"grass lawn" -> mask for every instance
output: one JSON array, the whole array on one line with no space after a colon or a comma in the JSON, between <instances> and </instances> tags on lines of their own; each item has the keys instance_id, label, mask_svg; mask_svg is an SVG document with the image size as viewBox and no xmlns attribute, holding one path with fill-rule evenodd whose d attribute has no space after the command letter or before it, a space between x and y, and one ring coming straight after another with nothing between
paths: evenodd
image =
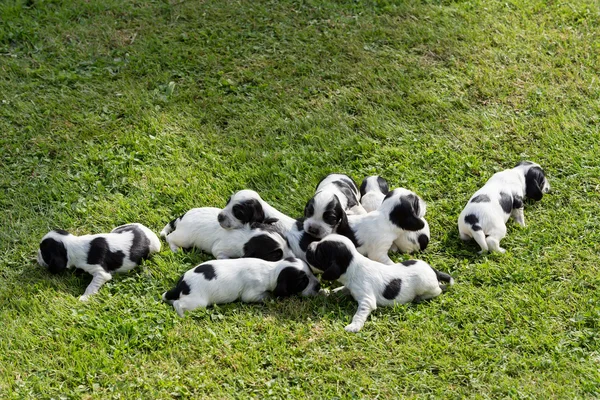
<instances>
[{"instance_id":1,"label":"grass lawn","mask_svg":"<svg viewBox=\"0 0 600 400\"><path fill-rule=\"evenodd\" d=\"M316 398L600 398L600 214L600 4L596 1L487 0L357 1L3 0L0 7L0 399L305 397ZM344 332L357 306L352 300L331 298L298 299L254 305L237 303L193 312L181 319L159 297L186 270L210 257L198 252L172 254L165 244L162 252L131 273L118 276L87 304L77 301L92 277L73 273L52 277L34 262L40 238L54 226L79 234L105 232L122 223L141 222L157 232L173 217L195 206L222 206L233 191L252 187L273 205L292 216L299 216L319 179L329 172L345 172L359 181L366 175L381 174L392 184L415 190L427 203L432 239L428 250L416 256L455 276L455 287L432 302L376 310L358 335ZM554 190L539 203L525 205L526 229L509 222L504 255L477 255L478 246L459 242L456 220L467 199L495 172L512 166L524 158L542 164Z\"/></svg>"}]
</instances>

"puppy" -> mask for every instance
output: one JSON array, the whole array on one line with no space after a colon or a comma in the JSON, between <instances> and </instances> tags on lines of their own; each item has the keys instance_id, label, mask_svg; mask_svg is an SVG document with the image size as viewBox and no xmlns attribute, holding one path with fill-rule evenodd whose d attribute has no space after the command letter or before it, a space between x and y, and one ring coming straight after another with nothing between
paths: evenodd
<instances>
[{"instance_id":1,"label":"puppy","mask_svg":"<svg viewBox=\"0 0 600 400\"><path fill-rule=\"evenodd\" d=\"M361 196L361 203L367 212L375 211L382 203L385 197L389 192L389 187L387 181L383 178L379 176L369 176L363 180L360 188ZM399 251L409 253L425 250L429 243L430 239L430 230L427 221L421 217L424 227L416 231L406 231L396 239L390 249L392 251Z\"/></svg>"},{"instance_id":2,"label":"puppy","mask_svg":"<svg viewBox=\"0 0 600 400\"><path fill-rule=\"evenodd\" d=\"M320 289L320 284L303 261L291 257L281 261L271 262L254 258L246 258L234 260L217 260L206 262L186 272L180 279L175 287L163 294L163 300L172 305L179 315L183 317L185 311L216 304L221 304L233 302L239 299L244 302L260 302L271 294L277 297L287 297L298 293L303 296L316 295Z\"/></svg>"},{"instance_id":3,"label":"puppy","mask_svg":"<svg viewBox=\"0 0 600 400\"><path fill-rule=\"evenodd\" d=\"M316 241L318 241L321 239L315 237L304 231L303 226L304 219L300 217L296 222L290 231L288 231L286 238L286 242L296 257L306 262L306 252L309 244Z\"/></svg>"},{"instance_id":4,"label":"puppy","mask_svg":"<svg viewBox=\"0 0 600 400\"><path fill-rule=\"evenodd\" d=\"M402 235L424 235L427 239L420 239L423 243L428 241L428 230L423 218L426 210L425 202L414 193L405 189L395 189L386 195L383 202L378 209L367 214L347 216L336 196L324 213L326 225L320 224L315 228L311 219L307 218L304 222L304 228L306 232L319 239L333 233L337 233L350 239L354 244L359 252L373 260L388 264L394 264L388 256L388 252L397 239L403 247L406 242L412 246L416 246L410 240L411 236L404 239ZM306 215L311 215L307 206ZM419 236L415 242L419 243Z\"/></svg>"},{"instance_id":5,"label":"puppy","mask_svg":"<svg viewBox=\"0 0 600 400\"><path fill-rule=\"evenodd\" d=\"M362 181L360 188L360 196L361 194L360 203L367 212L375 211L381 204L385 196L389 191L388 182L383 178L379 176L369 176Z\"/></svg>"},{"instance_id":6,"label":"puppy","mask_svg":"<svg viewBox=\"0 0 600 400\"><path fill-rule=\"evenodd\" d=\"M309 245L306 255L309 264L316 270L323 271L322 280L336 280L344 285L344 291L349 293L358 303L358 309L352 319L352 323L344 328L349 332L358 332L363 326L369 314L379 306L390 306L397 303L402 304L413 301L418 302L436 297L446 289L446 285L440 285L439 281L445 282L449 285L453 285L453 280L450 275L436 270L423 261L415 260L409 260L397 265L385 265L369 259L358 253L353 244L348 238L338 235L330 235L318 242L314 242Z\"/></svg>"},{"instance_id":7,"label":"puppy","mask_svg":"<svg viewBox=\"0 0 600 400\"><path fill-rule=\"evenodd\" d=\"M206 207L191 209L180 217L173 220L166 225L161 232L161 237L164 237L172 251L176 252L180 248L190 248L194 247L211 254L218 259L246 257L255 257L270 261L277 261L293 255L282 236L275 232L273 228L266 224L244 224L238 229L227 230L222 228L217 218L221 210L217 208Z\"/></svg>"},{"instance_id":8,"label":"puppy","mask_svg":"<svg viewBox=\"0 0 600 400\"><path fill-rule=\"evenodd\" d=\"M523 213L525 197L538 201L550 190L550 186L541 167L537 164L529 161L521 161L513 168L496 173L488 180L484 186L473 195L461 213L458 219L458 226L461 239L466 241L473 238L481 248L480 254L487 251L497 251L503 254L506 250L500 247L500 242L506 235L507 230L506 225L507 220L511 217L521 226L525 226L524 213Z\"/></svg>"},{"instance_id":9,"label":"puppy","mask_svg":"<svg viewBox=\"0 0 600 400\"><path fill-rule=\"evenodd\" d=\"M291 229L296 220L282 213L264 201L257 192L250 190L242 190L235 193L229 198L225 207L218 214L218 222L223 229L234 229L241 228L244 224L256 222L272 224L284 235Z\"/></svg>"},{"instance_id":10,"label":"puppy","mask_svg":"<svg viewBox=\"0 0 600 400\"><path fill-rule=\"evenodd\" d=\"M142 260L147 258L152 254L160 251L161 245L157 236L149 228L137 223L133 223L117 227L107 234L75 236L63 230L52 230L43 237L39 247L37 258L38 263L54 274L61 272L69 268L79 268L93 275L93 279L79 300L86 301L91 296L97 293L103 284L112 279L112 275L117 272L125 272L140 264Z\"/></svg>"}]
</instances>

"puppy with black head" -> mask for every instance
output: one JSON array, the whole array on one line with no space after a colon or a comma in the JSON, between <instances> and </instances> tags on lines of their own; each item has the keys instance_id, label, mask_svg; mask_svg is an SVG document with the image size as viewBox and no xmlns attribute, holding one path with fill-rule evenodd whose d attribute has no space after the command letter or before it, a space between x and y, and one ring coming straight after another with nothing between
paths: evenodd
<instances>
[{"instance_id":1,"label":"puppy with black head","mask_svg":"<svg viewBox=\"0 0 600 400\"><path fill-rule=\"evenodd\" d=\"M252 190L242 190L235 193L227 200L227 204L218 214L217 218L220 225L223 229L236 229L241 228L244 224L257 222L269 224L275 226L284 236L291 229L295 222L295 219L288 216L277 210L262 199L258 193Z\"/></svg>"},{"instance_id":2,"label":"puppy with black head","mask_svg":"<svg viewBox=\"0 0 600 400\"><path fill-rule=\"evenodd\" d=\"M453 280L450 275L436 270L422 260L410 260L394 265L386 265L369 259L360 254L348 238L334 234L327 237L318 242L314 242L309 245L306 255L308 264L316 271L322 271L321 279L326 280L336 280L344 285L344 291L350 294L358 303L358 309L352 319L352 323L344 328L349 332L358 332L363 326L370 313L379 306L388 306L410 302L418 302L436 297L446 289L446 285L441 285L440 280L452 286Z\"/></svg>"},{"instance_id":3,"label":"puppy with black head","mask_svg":"<svg viewBox=\"0 0 600 400\"><path fill-rule=\"evenodd\" d=\"M180 248L196 248L213 255L218 259L248 257L255 257L270 261L277 261L293 255L284 238L277 232L275 227L268 224L256 223L245 223L238 229L227 230L221 227L217 218L222 209L209 207L191 209L180 217L173 220L166 225L161 232L161 237L164 237L172 251L176 252Z\"/></svg>"},{"instance_id":4,"label":"puppy with black head","mask_svg":"<svg viewBox=\"0 0 600 400\"><path fill-rule=\"evenodd\" d=\"M119 272L125 272L141 264L142 260L147 258L152 254L160 251L161 246L159 238L148 228L138 223L133 223L114 228L111 233L77 236L73 235L63 230L53 230L46 234L40 242L37 258L39 264L55 274L70 268L79 268L93 275L92 280L79 300L85 301L98 292L102 285L112 279L113 274Z\"/></svg>"},{"instance_id":5,"label":"puppy with black head","mask_svg":"<svg viewBox=\"0 0 600 400\"><path fill-rule=\"evenodd\" d=\"M304 221L304 230L316 238L321 239L330 234L335 233L345 236L351 240L361 254L373 260L388 264L394 264L387 253L397 240L403 247L407 241L408 251L417 246L420 250L419 240L426 242L418 237L422 235L426 237L428 243L428 227L423 217L426 211L426 206L424 201L412 191L400 188L392 191L387 194L378 209L367 214L347 216L336 196L331 204L323 213L325 224L320 224L315 228L314 222L307 217ZM405 235L417 236L416 245L406 238ZM310 211L310 201L306 210L307 216Z\"/></svg>"},{"instance_id":6,"label":"puppy with black head","mask_svg":"<svg viewBox=\"0 0 600 400\"><path fill-rule=\"evenodd\" d=\"M186 272L180 279L174 288L163 294L163 300L172 305L179 315L183 317L185 311L190 311L200 307L207 307L211 305L229 303L239 300L246 302L260 302L272 295L279 298L287 297L297 294L304 296L309 296L318 294L320 290L319 282L305 263L301 260L292 257L276 262L271 262L254 258L246 258L231 260L216 260L206 262Z\"/></svg>"},{"instance_id":7,"label":"puppy with black head","mask_svg":"<svg viewBox=\"0 0 600 400\"><path fill-rule=\"evenodd\" d=\"M361 196L360 201L364 209L368 212L375 211L381 204L386 195L389 193L389 186L387 181L380 176L369 176L362 181L360 188L360 192Z\"/></svg>"},{"instance_id":8,"label":"puppy with black head","mask_svg":"<svg viewBox=\"0 0 600 400\"><path fill-rule=\"evenodd\" d=\"M472 196L458 218L458 226L461 240L467 240L474 239L481 248L480 253L489 251L506 252L500 245L500 241L507 235L506 223L511 216L520 226L525 226L524 211L524 197L537 201L541 200L544 194L550 190L550 185L541 166L530 161L521 161L513 168L496 173L487 181L485 185Z\"/></svg>"}]
</instances>

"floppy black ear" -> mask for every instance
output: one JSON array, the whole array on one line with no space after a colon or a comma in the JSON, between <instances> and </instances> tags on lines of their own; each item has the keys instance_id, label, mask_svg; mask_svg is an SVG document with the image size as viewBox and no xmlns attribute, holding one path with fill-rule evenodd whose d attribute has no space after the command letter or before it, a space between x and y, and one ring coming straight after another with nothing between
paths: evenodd
<instances>
[{"instance_id":1,"label":"floppy black ear","mask_svg":"<svg viewBox=\"0 0 600 400\"><path fill-rule=\"evenodd\" d=\"M42 241L40 245L40 249L42 257L48 266L49 272L56 274L61 272L65 270L67 266L67 251L63 243L50 238L49 238Z\"/></svg>"},{"instance_id":2,"label":"floppy black ear","mask_svg":"<svg viewBox=\"0 0 600 400\"><path fill-rule=\"evenodd\" d=\"M309 279L306 273L294 267L285 267L280 273L277 279L277 284L273 292L276 297L287 297L294 294L302 292L309 284Z\"/></svg>"},{"instance_id":3,"label":"floppy black ear","mask_svg":"<svg viewBox=\"0 0 600 400\"><path fill-rule=\"evenodd\" d=\"M401 199L400 203L395 206L390 213L389 218L392 223L404 230L415 231L422 229L424 226L424 222L418 217L420 209L418 196L410 195Z\"/></svg>"},{"instance_id":4,"label":"floppy black ear","mask_svg":"<svg viewBox=\"0 0 600 400\"><path fill-rule=\"evenodd\" d=\"M265 218L263 222L265 224L271 225L277 223L279 220L277 218L271 217L269 218Z\"/></svg>"},{"instance_id":5,"label":"floppy black ear","mask_svg":"<svg viewBox=\"0 0 600 400\"><path fill-rule=\"evenodd\" d=\"M314 214L314 197L307 202L307 203L304 210L304 217L307 218L311 218Z\"/></svg>"},{"instance_id":6,"label":"floppy black ear","mask_svg":"<svg viewBox=\"0 0 600 400\"><path fill-rule=\"evenodd\" d=\"M543 189L545 178L543 170L539 167L531 167L527 172L525 176L526 186L526 196L536 201L541 200L543 196Z\"/></svg>"},{"instance_id":7,"label":"floppy black ear","mask_svg":"<svg viewBox=\"0 0 600 400\"><path fill-rule=\"evenodd\" d=\"M251 238L244 244L243 249L244 251L243 258L259 258L268 261L277 261L283 259L283 250L279 247L279 243L267 234L260 234L262 235L257 235Z\"/></svg>"},{"instance_id":8,"label":"floppy black ear","mask_svg":"<svg viewBox=\"0 0 600 400\"><path fill-rule=\"evenodd\" d=\"M323 270L322 279L329 280L337 280L342 274L346 273L347 269L352 261L353 257L352 251L348 249L345 243L334 241L325 241L318 245L315 257L319 265L317 268Z\"/></svg>"},{"instance_id":9,"label":"floppy black ear","mask_svg":"<svg viewBox=\"0 0 600 400\"><path fill-rule=\"evenodd\" d=\"M378 184L380 189L383 194L388 194L389 190L389 188L388 184L386 180L380 176L378 176L377 179Z\"/></svg>"},{"instance_id":10,"label":"floppy black ear","mask_svg":"<svg viewBox=\"0 0 600 400\"><path fill-rule=\"evenodd\" d=\"M255 199L250 199L252 200L247 200L233 207L233 213L235 217L239 219L242 223L259 222L263 222L265 218L264 212L260 203Z\"/></svg>"},{"instance_id":11,"label":"floppy black ear","mask_svg":"<svg viewBox=\"0 0 600 400\"><path fill-rule=\"evenodd\" d=\"M341 275L341 273L340 269L338 265L334 263L334 264L330 265L323 273L320 277L324 280L329 280L331 281L339 279Z\"/></svg>"}]
</instances>

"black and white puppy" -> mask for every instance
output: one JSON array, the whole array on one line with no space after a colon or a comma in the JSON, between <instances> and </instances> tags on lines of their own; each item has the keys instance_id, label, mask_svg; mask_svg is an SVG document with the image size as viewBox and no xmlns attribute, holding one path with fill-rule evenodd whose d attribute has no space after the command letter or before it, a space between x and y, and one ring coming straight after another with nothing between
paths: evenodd
<instances>
[{"instance_id":1,"label":"black and white puppy","mask_svg":"<svg viewBox=\"0 0 600 400\"><path fill-rule=\"evenodd\" d=\"M304 230L315 237L322 238L335 231L335 224L337 211L340 207L344 214L351 215L359 215L366 214L366 212L360 203L360 193L356 185L352 179L346 175L340 174L330 174L321 180L317 186L315 195L307 202L304 212Z\"/></svg>"},{"instance_id":2,"label":"black and white puppy","mask_svg":"<svg viewBox=\"0 0 600 400\"><path fill-rule=\"evenodd\" d=\"M480 253L487 251L496 251L504 253L506 249L500 248L500 241L507 235L506 223L511 216L520 226L525 226L523 198L529 198L536 201L541 200L544 194L550 190L550 185L542 169L538 164L528 161L521 161L513 168L496 173L487 181L485 185L473 195L461 213L458 219L458 226L461 240L468 240L473 238L481 248Z\"/></svg>"},{"instance_id":3,"label":"black and white puppy","mask_svg":"<svg viewBox=\"0 0 600 400\"><path fill-rule=\"evenodd\" d=\"M369 176L362 181L360 188L360 192L361 196L360 201L364 209L368 212L375 211L381 204L385 196L389 191L389 186L387 181L380 176Z\"/></svg>"},{"instance_id":4,"label":"black and white puppy","mask_svg":"<svg viewBox=\"0 0 600 400\"><path fill-rule=\"evenodd\" d=\"M436 270L422 260L410 260L394 265L385 265L369 259L358 253L353 244L348 238L338 235L330 235L318 242L314 242L309 245L306 255L308 263L316 270L324 271L320 278L327 280L336 280L344 285L343 291L350 294L358 303L358 309L352 319L352 323L346 326L345 330L349 332L358 332L363 326L370 313L379 306L390 306L396 304L402 304L413 301L418 302L436 297L446 289L446 285L440 285L440 280L452 286L453 280L450 275Z\"/></svg>"},{"instance_id":5,"label":"black and white puppy","mask_svg":"<svg viewBox=\"0 0 600 400\"><path fill-rule=\"evenodd\" d=\"M165 238L172 251L176 252L180 247L185 249L194 247L211 254L218 259L246 257L260 258L269 261L277 261L293 255L284 238L267 224L256 223L252 224L246 223L239 228L230 230L222 228L217 218L222 209L208 207L191 209L183 215L173 220L166 225L161 232L161 237Z\"/></svg>"},{"instance_id":6,"label":"black and white puppy","mask_svg":"<svg viewBox=\"0 0 600 400\"><path fill-rule=\"evenodd\" d=\"M258 193L252 190L242 190L233 194L228 200L226 206L222 209L218 215L218 221L221 227L225 229L234 229L241 228L244 224L256 222L272 224L281 232L284 234L291 229L295 222L295 219L288 216L277 210L262 199Z\"/></svg>"},{"instance_id":7,"label":"black and white puppy","mask_svg":"<svg viewBox=\"0 0 600 400\"><path fill-rule=\"evenodd\" d=\"M216 260L206 262L186 272L180 279L174 288L163 294L163 300L172 305L179 315L183 318L184 312L215 304L229 303L238 300L245 302L259 302L272 295L279 297L286 297L296 294L304 296L317 295L320 290L320 283L302 260L291 257L277 262L270 262L255 258L245 258L233 260Z\"/></svg>"},{"instance_id":8,"label":"black and white puppy","mask_svg":"<svg viewBox=\"0 0 600 400\"><path fill-rule=\"evenodd\" d=\"M389 187L387 181L383 178L379 176L369 176L363 180L360 188L361 192L361 203L368 212L375 211L382 204L385 197L389 192ZM425 250L429 243L430 239L430 230L427 221L421 216L424 227L415 231L405 230L394 242L390 250L394 252L398 250L402 252L409 253ZM400 188L402 191L407 189ZM425 214L425 210L423 210L423 215Z\"/></svg>"},{"instance_id":9,"label":"black and white puppy","mask_svg":"<svg viewBox=\"0 0 600 400\"><path fill-rule=\"evenodd\" d=\"M93 279L79 300L86 301L92 295L96 294L104 283L112 279L114 273L127 271L138 265L152 254L160 251L161 245L159 238L148 228L138 223L134 223L116 227L109 233L91 235L75 236L63 230L52 230L43 237L38 250L37 260L39 264L55 274L74 267L81 269L93 275Z\"/></svg>"},{"instance_id":10,"label":"black and white puppy","mask_svg":"<svg viewBox=\"0 0 600 400\"><path fill-rule=\"evenodd\" d=\"M309 244L316 241L318 241L321 239L315 237L304 231L303 225L304 219L300 217L296 222L292 228L287 232L286 240L289 246L296 257L306 262L306 252Z\"/></svg>"}]
</instances>

